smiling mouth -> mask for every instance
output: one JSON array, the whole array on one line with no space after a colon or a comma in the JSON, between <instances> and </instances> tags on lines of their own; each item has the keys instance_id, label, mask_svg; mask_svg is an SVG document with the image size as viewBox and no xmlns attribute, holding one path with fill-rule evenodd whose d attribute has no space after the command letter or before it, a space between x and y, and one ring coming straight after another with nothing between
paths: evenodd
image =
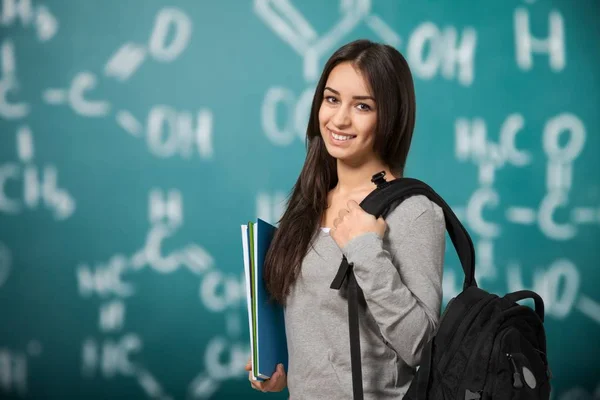
<instances>
[{"instance_id":1,"label":"smiling mouth","mask_svg":"<svg viewBox=\"0 0 600 400\"><path fill-rule=\"evenodd\" d=\"M337 141L345 141L350 140L356 138L356 135L352 135L342 134L335 132L328 128L327 128L333 138Z\"/></svg>"}]
</instances>

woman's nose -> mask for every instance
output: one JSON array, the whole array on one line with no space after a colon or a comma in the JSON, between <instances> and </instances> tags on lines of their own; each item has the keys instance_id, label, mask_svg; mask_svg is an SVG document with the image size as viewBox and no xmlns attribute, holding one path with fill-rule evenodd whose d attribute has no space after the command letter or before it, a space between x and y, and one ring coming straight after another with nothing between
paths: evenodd
<instances>
[{"instance_id":1,"label":"woman's nose","mask_svg":"<svg viewBox=\"0 0 600 400\"><path fill-rule=\"evenodd\" d=\"M350 123L350 116L348 111L346 107L342 106L337 109L335 114L332 119L333 124L337 127L341 128L342 127L348 126Z\"/></svg>"}]
</instances>

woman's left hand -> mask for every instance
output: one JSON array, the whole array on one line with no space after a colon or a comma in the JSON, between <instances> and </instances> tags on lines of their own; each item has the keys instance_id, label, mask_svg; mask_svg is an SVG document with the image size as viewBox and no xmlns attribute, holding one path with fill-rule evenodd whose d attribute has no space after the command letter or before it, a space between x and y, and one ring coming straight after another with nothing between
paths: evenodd
<instances>
[{"instance_id":1,"label":"woman's left hand","mask_svg":"<svg viewBox=\"0 0 600 400\"><path fill-rule=\"evenodd\" d=\"M335 241L340 248L343 248L349 241L358 236L365 233L374 232L381 238L383 238L387 225L382 217L376 218L362 209L356 201L350 200L347 204L347 209L340 210L338 216L333 222L333 226L330 231L330 235Z\"/></svg>"}]
</instances>

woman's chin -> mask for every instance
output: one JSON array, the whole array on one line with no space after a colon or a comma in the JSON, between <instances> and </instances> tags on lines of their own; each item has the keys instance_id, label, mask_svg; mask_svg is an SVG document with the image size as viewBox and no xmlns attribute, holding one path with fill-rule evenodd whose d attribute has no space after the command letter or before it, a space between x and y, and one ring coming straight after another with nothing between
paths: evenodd
<instances>
[{"instance_id":1,"label":"woman's chin","mask_svg":"<svg viewBox=\"0 0 600 400\"><path fill-rule=\"evenodd\" d=\"M340 149L336 148L330 149L332 148L327 148L328 154L332 157L336 159L342 160L346 158L347 156L346 152L344 151L340 151Z\"/></svg>"}]
</instances>

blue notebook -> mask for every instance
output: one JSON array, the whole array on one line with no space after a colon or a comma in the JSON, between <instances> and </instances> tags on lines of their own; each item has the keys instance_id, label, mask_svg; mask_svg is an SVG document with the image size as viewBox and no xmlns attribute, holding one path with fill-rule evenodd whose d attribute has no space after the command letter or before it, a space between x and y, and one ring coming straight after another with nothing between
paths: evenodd
<instances>
[{"instance_id":1,"label":"blue notebook","mask_svg":"<svg viewBox=\"0 0 600 400\"><path fill-rule=\"evenodd\" d=\"M256 223L250 222L246 225L242 225L242 245L243 249L248 312L252 366L253 377L257 380L266 380L275 372L277 364L282 363L287 372L288 359L283 310L282 306L270 300L263 278L263 267L265 258L275 232L277 228L262 219L257 219Z\"/></svg>"}]
</instances>

